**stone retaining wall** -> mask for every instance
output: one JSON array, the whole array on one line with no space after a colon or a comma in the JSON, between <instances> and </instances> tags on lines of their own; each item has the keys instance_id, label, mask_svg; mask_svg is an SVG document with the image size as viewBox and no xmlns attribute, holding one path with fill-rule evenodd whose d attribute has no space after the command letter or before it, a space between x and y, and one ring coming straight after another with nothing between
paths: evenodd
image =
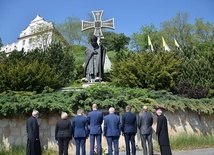
<instances>
[{"instance_id":1,"label":"stone retaining wall","mask_svg":"<svg viewBox=\"0 0 214 155\"><path fill-rule=\"evenodd\" d=\"M169 136L175 136L181 133L196 134L198 135L203 134L207 134L214 135L214 115L206 115L202 114L200 115L194 112L188 110L184 112L180 111L175 111L174 113L167 111L163 111L164 115L167 117L168 121ZM14 146L14 145L19 146L19 145L26 146L26 141L27 137L26 132L26 123L27 117L19 117L21 118L4 119L0 119L0 145L3 145L7 147ZM56 149L58 148L56 143L54 133L55 135L55 125L57 121L60 117L56 114L45 118L39 118L38 120L39 124L41 145L45 148ZM73 139L69 148L69 154L75 154L75 144ZM120 140L120 148L124 148L125 142L124 144L124 139L121 135ZM103 136L102 142L103 148L107 148L107 143ZM157 119L154 113L154 122L153 126L154 132L156 129L156 121ZM141 146L139 134L136 136L136 140L139 146ZM86 145L87 153L89 150L89 140L87 140ZM154 143L158 142L155 134L153 134Z\"/></svg>"}]
</instances>

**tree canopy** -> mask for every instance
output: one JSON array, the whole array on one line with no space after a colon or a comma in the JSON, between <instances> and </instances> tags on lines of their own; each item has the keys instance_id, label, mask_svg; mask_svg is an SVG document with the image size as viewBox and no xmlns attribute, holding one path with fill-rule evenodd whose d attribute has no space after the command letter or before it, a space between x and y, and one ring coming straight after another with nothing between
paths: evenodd
<instances>
[{"instance_id":1,"label":"tree canopy","mask_svg":"<svg viewBox=\"0 0 214 155\"><path fill-rule=\"evenodd\" d=\"M74 58L69 48L63 47L59 44L53 44L45 49L46 50L40 49L36 49L30 52L25 53L24 51L13 51L8 57L4 57L0 63L0 69L1 73L0 78L1 83L0 88L0 92L11 90L22 91L36 91L40 92L46 89L53 90L61 87L72 82L75 78L75 71Z\"/></svg>"}]
</instances>

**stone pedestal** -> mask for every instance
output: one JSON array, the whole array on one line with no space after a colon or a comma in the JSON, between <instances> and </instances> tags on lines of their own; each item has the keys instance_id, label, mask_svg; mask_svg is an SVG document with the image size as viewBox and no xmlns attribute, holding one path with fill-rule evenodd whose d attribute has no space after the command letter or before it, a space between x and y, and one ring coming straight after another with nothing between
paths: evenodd
<instances>
[{"instance_id":1,"label":"stone pedestal","mask_svg":"<svg viewBox=\"0 0 214 155\"><path fill-rule=\"evenodd\" d=\"M98 82L93 82L91 83L84 83L82 84L82 88L86 88L92 85L100 83Z\"/></svg>"}]
</instances>

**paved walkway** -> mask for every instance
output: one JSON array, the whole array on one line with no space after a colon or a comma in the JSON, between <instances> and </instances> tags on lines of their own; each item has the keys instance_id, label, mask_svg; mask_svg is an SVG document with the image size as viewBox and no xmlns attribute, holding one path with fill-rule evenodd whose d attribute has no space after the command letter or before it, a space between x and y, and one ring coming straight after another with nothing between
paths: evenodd
<instances>
[{"instance_id":1,"label":"paved walkway","mask_svg":"<svg viewBox=\"0 0 214 155\"><path fill-rule=\"evenodd\" d=\"M172 155L214 155L214 146L213 148L199 149L192 150L180 151L172 151ZM137 150L136 155L143 155L143 152L142 151L138 151ZM120 152L119 155L126 155L126 153L124 152ZM161 155L160 153L156 152L154 152L154 155ZM86 154L89 155L89 153Z\"/></svg>"},{"instance_id":2,"label":"paved walkway","mask_svg":"<svg viewBox=\"0 0 214 155\"><path fill-rule=\"evenodd\" d=\"M214 147L212 148L202 149L198 149L186 151L181 151L173 152L173 155L214 155Z\"/></svg>"},{"instance_id":3,"label":"paved walkway","mask_svg":"<svg viewBox=\"0 0 214 155\"><path fill-rule=\"evenodd\" d=\"M172 151L172 155L214 155L214 148L207 148L205 149L199 149L184 151ZM135 155L142 155L142 151L137 151L137 154ZM125 155L125 152L120 152L120 155ZM154 155L161 155L160 153L156 153L156 151Z\"/></svg>"}]
</instances>

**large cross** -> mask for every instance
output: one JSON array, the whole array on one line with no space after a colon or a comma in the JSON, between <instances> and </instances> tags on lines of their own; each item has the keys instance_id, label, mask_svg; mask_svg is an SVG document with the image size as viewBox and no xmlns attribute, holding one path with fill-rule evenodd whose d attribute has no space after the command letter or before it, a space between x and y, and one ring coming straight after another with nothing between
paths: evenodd
<instances>
[{"instance_id":1,"label":"large cross","mask_svg":"<svg viewBox=\"0 0 214 155\"><path fill-rule=\"evenodd\" d=\"M98 37L103 37L102 30L100 29L105 28L109 28L114 29L114 18L110 19L111 20L101 21L102 13L103 15L103 10L100 11L92 11L94 18L94 22L91 22L82 20L82 31L89 29L94 28L94 35Z\"/></svg>"}]
</instances>

